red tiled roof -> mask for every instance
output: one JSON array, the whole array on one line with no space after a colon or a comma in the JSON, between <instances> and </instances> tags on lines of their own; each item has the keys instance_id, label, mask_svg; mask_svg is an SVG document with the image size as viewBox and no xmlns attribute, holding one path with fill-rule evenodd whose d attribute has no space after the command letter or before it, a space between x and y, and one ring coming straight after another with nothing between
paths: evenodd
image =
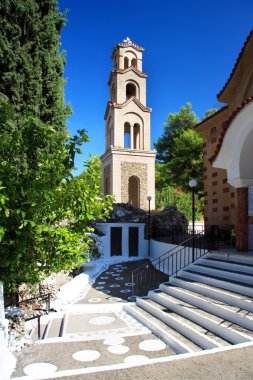
<instances>
[{"instance_id":1,"label":"red tiled roof","mask_svg":"<svg viewBox=\"0 0 253 380\"><path fill-rule=\"evenodd\" d=\"M217 95L218 100L219 98L223 93L225 89L229 83L233 76L238 66L245 49L249 41L253 35L253 29L252 29L247 38L240 52L235 64L231 73L225 84L221 90Z\"/></svg>"},{"instance_id":2,"label":"red tiled roof","mask_svg":"<svg viewBox=\"0 0 253 380\"><path fill-rule=\"evenodd\" d=\"M253 101L253 96L252 96L247 99L246 99L239 105L235 111L233 111L229 118L229 119L222 123L222 128L221 132L216 149L214 153L209 159L210 163L212 164L216 158L219 152L221 147L226 133L229 128L230 125L233 120L242 109L251 102Z\"/></svg>"}]
</instances>

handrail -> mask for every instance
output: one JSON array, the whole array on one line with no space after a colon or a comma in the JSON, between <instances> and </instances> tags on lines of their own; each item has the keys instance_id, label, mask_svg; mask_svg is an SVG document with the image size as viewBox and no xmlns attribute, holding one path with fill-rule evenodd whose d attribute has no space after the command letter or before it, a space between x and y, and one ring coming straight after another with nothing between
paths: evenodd
<instances>
[{"instance_id":1,"label":"handrail","mask_svg":"<svg viewBox=\"0 0 253 380\"><path fill-rule=\"evenodd\" d=\"M161 278L163 282L164 281L168 280L170 276L175 274L182 269L187 265L195 261L195 259L200 257L207 252L206 248L205 235L205 231L202 231L196 234L195 234L175 247L164 253L150 262L139 267L132 271L132 296L134 296L135 291L135 287L138 286L140 279L140 286L144 284L147 286L152 285L156 285L157 281L157 278ZM195 249L199 251L196 258L193 254L192 248L193 244L189 244L191 241L194 242ZM203 253L201 246L203 241L204 242ZM171 268L172 272L169 274L170 270ZM184 253L182 256L182 251ZM174 267L176 268L174 271Z\"/></svg>"},{"instance_id":2,"label":"handrail","mask_svg":"<svg viewBox=\"0 0 253 380\"><path fill-rule=\"evenodd\" d=\"M18 307L23 304L28 303L35 300L46 301L46 311L49 312L50 310L50 301L51 293L47 293L46 295L41 295L28 299L22 300L24 301L19 301L13 304L8 306L9 307L11 306ZM40 324L41 315L39 314L40 315L35 315L29 318L25 319L27 321L38 318L37 319L38 331L38 338L40 341L41 337L41 322Z\"/></svg>"}]
</instances>

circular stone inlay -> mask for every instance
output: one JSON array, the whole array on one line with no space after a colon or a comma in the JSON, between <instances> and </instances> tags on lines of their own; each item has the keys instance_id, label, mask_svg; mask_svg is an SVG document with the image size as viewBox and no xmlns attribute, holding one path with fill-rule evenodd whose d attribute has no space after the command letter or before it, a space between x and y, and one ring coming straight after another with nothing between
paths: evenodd
<instances>
[{"instance_id":1,"label":"circular stone inlay","mask_svg":"<svg viewBox=\"0 0 253 380\"><path fill-rule=\"evenodd\" d=\"M104 286L98 286L97 285L96 290L99 290L104 289Z\"/></svg>"},{"instance_id":2,"label":"circular stone inlay","mask_svg":"<svg viewBox=\"0 0 253 380\"><path fill-rule=\"evenodd\" d=\"M99 298L92 298L87 301L91 303L96 303L101 301L101 299Z\"/></svg>"},{"instance_id":3,"label":"circular stone inlay","mask_svg":"<svg viewBox=\"0 0 253 380\"><path fill-rule=\"evenodd\" d=\"M112 288L116 288L121 286L117 284L116 284L112 284L108 287Z\"/></svg>"},{"instance_id":4,"label":"circular stone inlay","mask_svg":"<svg viewBox=\"0 0 253 380\"><path fill-rule=\"evenodd\" d=\"M162 341L155 339L149 339L151 340L146 340L142 341L139 345L139 349L146 351L158 351L162 350L166 348L166 344Z\"/></svg>"},{"instance_id":5,"label":"circular stone inlay","mask_svg":"<svg viewBox=\"0 0 253 380\"><path fill-rule=\"evenodd\" d=\"M131 282L129 283L125 283L125 286L130 286L135 285L135 284Z\"/></svg>"},{"instance_id":6,"label":"circular stone inlay","mask_svg":"<svg viewBox=\"0 0 253 380\"><path fill-rule=\"evenodd\" d=\"M122 299L118 297L109 297L111 298L106 299L111 302L118 301L122 301Z\"/></svg>"},{"instance_id":7,"label":"circular stone inlay","mask_svg":"<svg viewBox=\"0 0 253 380\"><path fill-rule=\"evenodd\" d=\"M117 277L114 279L119 281L125 279L122 277Z\"/></svg>"},{"instance_id":8,"label":"circular stone inlay","mask_svg":"<svg viewBox=\"0 0 253 380\"><path fill-rule=\"evenodd\" d=\"M99 316L101 317L96 317L89 320L89 323L93 325L105 325L110 324L115 321L115 318L107 316Z\"/></svg>"},{"instance_id":9,"label":"circular stone inlay","mask_svg":"<svg viewBox=\"0 0 253 380\"><path fill-rule=\"evenodd\" d=\"M109 290L103 290L102 293L106 294L110 294L112 292Z\"/></svg>"},{"instance_id":10,"label":"circular stone inlay","mask_svg":"<svg viewBox=\"0 0 253 380\"><path fill-rule=\"evenodd\" d=\"M104 278L104 276L99 278L101 279L105 280L103 279L107 279L109 278L105 276Z\"/></svg>"},{"instance_id":11,"label":"circular stone inlay","mask_svg":"<svg viewBox=\"0 0 253 380\"><path fill-rule=\"evenodd\" d=\"M114 354L124 354L128 352L129 350L130 349L126 346L122 345L112 345L107 348L108 351Z\"/></svg>"},{"instance_id":12,"label":"circular stone inlay","mask_svg":"<svg viewBox=\"0 0 253 380\"><path fill-rule=\"evenodd\" d=\"M114 272L105 272L105 274L114 274Z\"/></svg>"},{"instance_id":13,"label":"circular stone inlay","mask_svg":"<svg viewBox=\"0 0 253 380\"><path fill-rule=\"evenodd\" d=\"M27 365L23 370L26 375L31 376L38 376L38 374L45 375L49 375L53 373L57 370L57 367L55 365L48 363L32 363L34 364Z\"/></svg>"},{"instance_id":14,"label":"circular stone inlay","mask_svg":"<svg viewBox=\"0 0 253 380\"><path fill-rule=\"evenodd\" d=\"M98 285L103 285L107 283L103 281L102 282L98 282Z\"/></svg>"},{"instance_id":15,"label":"circular stone inlay","mask_svg":"<svg viewBox=\"0 0 253 380\"><path fill-rule=\"evenodd\" d=\"M122 293L128 293L132 291L129 289L124 289L119 291Z\"/></svg>"},{"instance_id":16,"label":"circular stone inlay","mask_svg":"<svg viewBox=\"0 0 253 380\"><path fill-rule=\"evenodd\" d=\"M148 357L147 357L143 355L133 355L126 357L124 360L125 363L142 363L149 362L149 361Z\"/></svg>"},{"instance_id":17,"label":"circular stone inlay","mask_svg":"<svg viewBox=\"0 0 253 380\"><path fill-rule=\"evenodd\" d=\"M98 351L94 350L82 350L84 351L79 351L74 353L72 356L75 360L83 362L87 362L96 360L100 357L100 353Z\"/></svg>"},{"instance_id":18,"label":"circular stone inlay","mask_svg":"<svg viewBox=\"0 0 253 380\"><path fill-rule=\"evenodd\" d=\"M120 345L125 342L125 339L120 336L116 335L112 335L114 334L107 336L107 337L103 342L104 345L114 346L116 345Z\"/></svg>"}]
</instances>

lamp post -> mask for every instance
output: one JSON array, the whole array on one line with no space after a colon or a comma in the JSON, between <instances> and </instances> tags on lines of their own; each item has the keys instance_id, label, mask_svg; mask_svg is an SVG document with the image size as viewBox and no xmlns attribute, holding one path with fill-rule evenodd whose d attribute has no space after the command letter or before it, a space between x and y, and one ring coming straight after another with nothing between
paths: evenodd
<instances>
[{"instance_id":1,"label":"lamp post","mask_svg":"<svg viewBox=\"0 0 253 380\"><path fill-rule=\"evenodd\" d=\"M196 260L195 259L195 189L197 185L197 181L193 179L192 178L189 182L189 186L192 190L192 227L193 231L192 242L192 261Z\"/></svg>"},{"instance_id":2,"label":"lamp post","mask_svg":"<svg viewBox=\"0 0 253 380\"><path fill-rule=\"evenodd\" d=\"M150 257L150 247L151 231L151 226L150 211L150 203L152 199L152 198L149 194L147 197L149 209L148 207L148 214L149 212L148 217L149 215L148 226L149 226L148 231L149 238L148 245L148 257Z\"/></svg>"}]
</instances>

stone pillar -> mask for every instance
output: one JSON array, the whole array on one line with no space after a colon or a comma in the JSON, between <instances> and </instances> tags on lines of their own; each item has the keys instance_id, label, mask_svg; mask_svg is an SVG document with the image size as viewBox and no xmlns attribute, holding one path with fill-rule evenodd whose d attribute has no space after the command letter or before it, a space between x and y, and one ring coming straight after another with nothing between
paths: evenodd
<instances>
[{"instance_id":1,"label":"stone pillar","mask_svg":"<svg viewBox=\"0 0 253 380\"><path fill-rule=\"evenodd\" d=\"M236 201L237 199L236 206L236 247L238 251L248 251L248 188L244 187L245 188L237 188L236 191Z\"/></svg>"},{"instance_id":2,"label":"stone pillar","mask_svg":"<svg viewBox=\"0 0 253 380\"><path fill-rule=\"evenodd\" d=\"M131 124L130 131L130 148L133 149L134 147L134 132L133 127Z\"/></svg>"}]
</instances>

